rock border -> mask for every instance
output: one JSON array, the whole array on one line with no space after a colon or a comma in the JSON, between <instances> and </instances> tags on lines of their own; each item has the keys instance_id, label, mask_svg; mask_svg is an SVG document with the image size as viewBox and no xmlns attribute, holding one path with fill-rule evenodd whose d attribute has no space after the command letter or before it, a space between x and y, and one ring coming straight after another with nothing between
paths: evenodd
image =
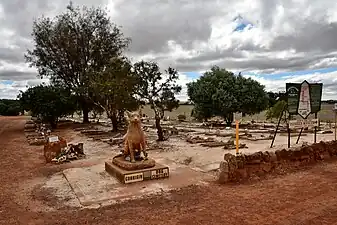
<instances>
[{"instance_id":1,"label":"rock border","mask_svg":"<svg viewBox=\"0 0 337 225\"><path fill-rule=\"evenodd\" d=\"M280 170L285 171L291 169L297 169L306 165L317 163L319 161L330 159L337 156L337 141L324 142L323 141L310 145L305 145L298 147L273 151L257 152L249 155L245 154L235 155L228 153L224 155L224 160L220 164L218 179L218 183L226 183L245 180L254 176L261 176L275 172Z\"/></svg>"}]
</instances>

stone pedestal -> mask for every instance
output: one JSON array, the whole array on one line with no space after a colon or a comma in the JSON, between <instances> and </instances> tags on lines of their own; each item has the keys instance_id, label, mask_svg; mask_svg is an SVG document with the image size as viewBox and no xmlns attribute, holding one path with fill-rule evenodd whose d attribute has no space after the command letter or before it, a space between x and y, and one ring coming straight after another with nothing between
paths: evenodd
<instances>
[{"instance_id":1,"label":"stone pedestal","mask_svg":"<svg viewBox=\"0 0 337 225\"><path fill-rule=\"evenodd\" d=\"M123 158L116 157L112 162L105 162L105 169L108 173L114 177L122 183L125 184L143 181L147 180L151 180L165 178L169 177L169 167L156 163L153 159L149 159L144 161L140 161L133 163L127 161L123 161Z\"/></svg>"},{"instance_id":2,"label":"stone pedestal","mask_svg":"<svg viewBox=\"0 0 337 225\"><path fill-rule=\"evenodd\" d=\"M124 170L131 171L143 169L154 167L156 164L154 160L153 159L141 160L137 161L133 163L124 159L124 156L120 155L122 156L115 157L112 161L113 164Z\"/></svg>"}]
</instances>

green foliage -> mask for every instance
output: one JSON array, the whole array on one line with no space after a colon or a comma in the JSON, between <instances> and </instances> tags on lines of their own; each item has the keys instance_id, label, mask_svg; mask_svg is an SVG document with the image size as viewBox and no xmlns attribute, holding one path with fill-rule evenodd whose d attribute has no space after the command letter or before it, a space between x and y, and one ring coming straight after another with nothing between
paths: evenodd
<instances>
[{"instance_id":1,"label":"green foliage","mask_svg":"<svg viewBox=\"0 0 337 225\"><path fill-rule=\"evenodd\" d=\"M90 75L101 71L110 63L110 59L120 55L128 46L130 42L130 38L125 38L119 28L111 22L105 10L98 8L74 7L71 2L67 7L67 10L54 18L42 17L34 21L32 35L35 45L33 50L29 50L25 56L27 62L38 69L39 76L44 77L49 77L53 83L66 87L77 95L81 97L81 106L83 110L84 122L88 122L89 95L91 95L89 88Z\"/></svg>"},{"instance_id":2,"label":"green foliage","mask_svg":"<svg viewBox=\"0 0 337 225\"><path fill-rule=\"evenodd\" d=\"M245 78L239 74L240 75L234 75L233 73L221 68L214 66L196 81L191 83L187 84L189 98L195 105L195 109L193 113L196 117L202 118L203 117L206 119L212 116L222 116L229 125L232 121L234 112L241 112L244 114L251 115L263 111L268 105L268 96L265 91L263 85L250 78Z\"/></svg>"},{"instance_id":3,"label":"green foliage","mask_svg":"<svg viewBox=\"0 0 337 225\"><path fill-rule=\"evenodd\" d=\"M285 102L287 101L282 100L280 101L279 101L273 106L268 109L266 113L266 119L279 118L281 115L282 111L285 107L287 103Z\"/></svg>"},{"instance_id":4,"label":"green foliage","mask_svg":"<svg viewBox=\"0 0 337 225\"><path fill-rule=\"evenodd\" d=\"M59 117L70 115L76 111L76 97L72 95L68 90L63 88L49 85L38 85L40 86L31 87L24 92L21 92L18 97L21 104L24 110L32 112L32 115L37 116L41 118L43 122L47 122L51 124L53 128L55 128Z\"/></svg>"},{"instance_id":5,"label":"green foliage","mask_svg":"<svg viewBox=\"0 0 337 225\"><path fill-rule=\"evenodd\" d=\"M154 111L155 115L158 138L160 141L164 140L162 129L160 125L160 121L164 116L164 111L171 111L174 109L179 107L179 100L175 99L175 94L179 94L181 90L181 86L177 85L176 82L178 78L178 72L174 69L170 67L165 71L165 75L162 74L158 65L154 62L149 62L141 61L134 64L134 72L137 78L136 93L141 100L149 103Z\"/></svg>"},{"instance_id":6,"label":"green foliage","mask_svg":"<svg viewBox=\"0 0 337 225\"><path fill-rule=\"evenodd\" d=\"M15 100L3 99L1 100L0 101L0 115L5 116L18 116L22 111L22 107L21 109L20 104L18 100Z\"/></svg>"},{"instance_id":7,"label":"green foliage","mask_svg":"<svg viewBox=\"0 0 337 225\"><path fill-rule=\"evenodd\" d=\"M198 103L199 104L195 104L193 110L192 108L191 116L198 120L199 121L207 120L207 119L211 118L213 114L212 113L213 111L211 107L213 107L212 106L208 104Z\"/></svg>"},{"instance_id":8,"label":"green foliage","mask_svg":"<svg viewBox=\"0 0 337 225\"><path fill-rule=\"evenodd\" d=\"M107 115L111 120L113 126L113 130L116 131L118 126L117 119L118 115L120 111L130 110L134 110L138 108L139 104L138 100L134 97L136 84L137 84L137 79L134 73L132 73L132 66L130 62L125 57L111 58L110 64L102 72L93 74L90 80L90 87L93 94L91 98L95 104L105 111Z\"/></svg>"},{"instance_id":9,"label":"green foliage","mask_svg":"<svg viewBox=\"0 0 337 225\"><path fill-rule=\"evenodd\" d=\"M267 93L269 97L269 99L268 108L272 107L280 100L286 101L286 93L284 92L269 92Z\"/></svg>"}]
</instances>

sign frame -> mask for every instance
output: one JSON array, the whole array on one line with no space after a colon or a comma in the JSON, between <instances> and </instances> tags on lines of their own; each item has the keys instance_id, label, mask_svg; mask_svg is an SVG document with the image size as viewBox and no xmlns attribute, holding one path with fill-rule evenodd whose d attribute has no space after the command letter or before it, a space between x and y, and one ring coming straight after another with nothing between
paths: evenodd
<instances>
[{"instance_id":1,"label":"sign frame","mask_svg":"<svg viewBox=\"0 0 337 225\"><path fill-rule=\"evenodd\" d=\"M49 135L48 140L50 143L57 142L59 141L59 137L57 136L50 136Z\"/></svg>"},{"instance_id":2,"label":"sign frame","mask_svg":"<svg viewBox=\"0 0 337 225\"><path fill-rule=\"evenodd\" d=\"M309 83L310 102L311 106L311 113L318 113L321 109L322 99L323 83ZM316 96L312 94L314 94L314 90L315 88L319 88L319 91L318 95L319 99L317 98L316 100ZM314 105L315 101L314 101L315 99L318 103L317 110L314 109Z\"/></svg>"},{"instance_id":3,"label":"sign frame","mask_svg":"<svg viewBox=\"0 0 337 225\"><path fill-rule=\"evenodd\" d=\"M321 102L323 86L323 83L309 83L309 82L305 80L301 83L286 83L287 106L287 110L290 115L299 115L298 109L299 109L301 90L302 85L306 82L309 86L310 109L310 112L307 117L304 118L304 117L300 115L303 119L306 119L310 114L314 114L319 112L321 110L321 106L322 102ZM315 90L319 89L319 93L314 95L314 91ZM289 105L289 100L291 99L293 103ZM316 104L316 109L314 108L315 106ZM318 106L317 104L318 101Z\"/></svg>"},{"instance_id":4,"label":"sign frame","mask_svg":"<svg viewBox=\"0 0 337 225\"><path fill-rule=\"evenodd\" d=\"M286 90L287 100L288 112L290 115L294 115L298 114L299 101L300 95L301 84L299 83L286 83ZM289 99L293 99L291 100L294 102L293 104L289 104ZM291 107L289 106L291 105ZM290 97L292 98L289 98Z\"/></svg>"}]
</instances>

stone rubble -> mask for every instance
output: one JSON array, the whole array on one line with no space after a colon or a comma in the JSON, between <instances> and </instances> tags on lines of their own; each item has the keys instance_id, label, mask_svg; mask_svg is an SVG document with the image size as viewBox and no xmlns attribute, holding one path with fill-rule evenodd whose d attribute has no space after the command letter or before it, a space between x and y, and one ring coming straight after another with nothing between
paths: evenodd
<instances>
[{"instance_id":1,"label":"stone rubble","mask_svg":"<svg viewBox=\"0 0 337 225\"><path fill-rule=\"evenodd\" d=\"M244 180L254 176L260 176L279 171L286 171L289 169L296 169L296 168L323 160L327 160L332 158L336 158L337 154L337 141L324 142L323 141L310 145L304 144L300 147L296 147L292 148L273 151L258 152L251 154L244 154L234 155L228 153L224 155L224 160L220 164L218 179L218 183L225 183Z\"/></svg>"}]
</instances>

